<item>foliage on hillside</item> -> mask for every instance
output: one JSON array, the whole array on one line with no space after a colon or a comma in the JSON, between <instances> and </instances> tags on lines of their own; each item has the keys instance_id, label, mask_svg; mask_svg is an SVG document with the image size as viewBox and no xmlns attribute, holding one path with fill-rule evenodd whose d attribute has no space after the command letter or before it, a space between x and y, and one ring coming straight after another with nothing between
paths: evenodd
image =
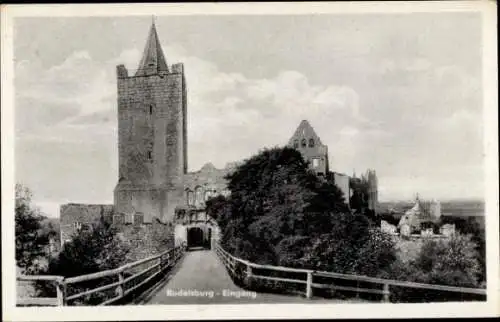
<instances>
[{"instance_id":1,"label":"foliage on hillside","mask_svg":"<svg viewBox=\"0 0 500 322\"><path fill-rule=\"evenodd\" d=\"M465 235L470 235L471 241L476 245L475 249L477 252L477 259L479 263L480 267L480 272L478 276L479 280L484 281L486 280L486 252L485 229L478 222L476 218L472 217L465 218L456 216L447 216L441 218L440 225L447 224L454 224L457 231Z\"/></svg>"},{"instance_id":2,"label":"foliage on hillside","mask_svg":"<svg viewBox=\"0 0 500 322\"><path fill-rule=\"evenodd\" d=\"M221 243L224 248L236 256L257 263L329 271L434 284L477 287L481 271L476 246L470 236L459 235L449 240L426 240L411 260L402 261L398 256L395 239L379 230L375 217L365 211L350 212L346 207L342 193L332 182L328 176L324 178L318 177L308 170L307 164L298 151L288 148L274 148L265 150L247 160L227 177L231 193L229 197L218 196L207 201L207 213L218 222L222 233ZM418 290L396 289L392 290L392 299L396 301L443 300L450 295ZM282 284L265 282L277 292L283 288Z\"/></svg>"},{"instance_id":3,"label":"foliage on hillside","mask_svg":"<svg viewBox=\"0 0 500 322\"><path fill-rule=\"evenodd\" d=\"M342 192L329 177L322 179L309 170L307 164L297 150L285 147L264 150L247 160L227 177L231 194L228 198L220 197L210 200L207 205L207 212L217 220L222 230L222 246L235 255L257 263L280 265L328 270L340 272L376 275L387 267L395 258L391 240L381 233L373 230L369 219L364 214L354 214L349 211ZM359 253L365 254L362 258Z\"/></svg>"},{"instance_id":4,"label":"foliage on hillside","mask_svg":"<svg viewBox=\"0 0 500 322\"><path fill-rule=\"evenodd\" d=\"M456 286L477 288L481 286L481 266L479 261L475 243L471 240L471 235L463 235L459 233L449 239L440 239L438 240L430 239L422 241L422 245L417 251L414 257L404 261L401 259L396 260L388 271L387 278L415 282L431 284ZM420 299L426 301L442 301L451 295L449 293L429 292L428 290L408 289L396 289L393 290L393 298L402 301L408 301L414 299Z\"/></svg>"},{"instance_id":5,"label":"foliage on hillside","mask_svg":"<svg viewBox=\"0 0 500 322\"><path fill-rule=\"evenodd\" d=\"M447 285L469 287L478 287L481 268L477 256L476 244L472 240L470 235L457 234L448 239L442 239L436 240L432 239L424 240L423 243L415 257L410 259L402 266L400 261L395 263L392 271L395 276L401 279L424 283Z\"/></svg>"}]
</instances>

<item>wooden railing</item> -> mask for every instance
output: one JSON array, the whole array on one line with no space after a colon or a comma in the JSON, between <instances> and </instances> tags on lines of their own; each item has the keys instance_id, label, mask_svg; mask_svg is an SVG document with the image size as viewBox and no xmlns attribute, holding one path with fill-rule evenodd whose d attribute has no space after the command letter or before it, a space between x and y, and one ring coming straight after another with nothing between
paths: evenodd
<instances>
[{"instance_id":1,"label":"wooden railing","mask_svg":"<svg viewBox=\"0 0 500 322\"><path fill-rule=\"evenodd\" d=\"M141 260L124 265L118 268L80 276L65 278L61 276L35 275L21 275L16 278L18 283L35 282L48 282L54 284L56 292L54 297L17 297L17 306L58 306L81 305L87 304L90 297L94 296L93 305L107 305L118 301L165 272L174 266L183 255L185 251L185 246L179 246L157 255Z\"/></svg>"},{"instance_id":2,"label":"wooden railing","mask_svg":"<svg viewBox=\"0 0 500 322\"><path fill-rule=\"evenodd\" d=\"M260 280L280 282L290 286L293 284L299 292L309 298L316 296L323 296L316 290L328 290L332 293L338 291L347 291L353 293L358 297L360 293L365 293L378 295L383 302L391 302L391 289L397 288L408 289L420 289L429 292L435 291L444 292L458 293L463 300L463 295L470 295L486 299L486 289L481 289L428 284L410 282L393 280L354 275L312 270L256 264L236 257L230 254L221 247L219 243L215 243L214 249L216 253L221 260L231 276L241 278L247 286L254 280ZM343 283L338 281L346 281L349 283ZM302 285L297 288L296 285Z\"/></svg>"}]
</instances>

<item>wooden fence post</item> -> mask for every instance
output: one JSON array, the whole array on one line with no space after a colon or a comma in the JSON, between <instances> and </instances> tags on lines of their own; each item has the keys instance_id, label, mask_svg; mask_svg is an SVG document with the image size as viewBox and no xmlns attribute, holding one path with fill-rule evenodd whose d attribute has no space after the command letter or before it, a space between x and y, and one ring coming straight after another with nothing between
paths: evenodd
<instances>
[{"instance_id":1,"label":"wooden fence post","mask_svg":"<svg viewBox=\"0 0 500 322\"><path fill-rule=\"evenodd\" d=\"M312 276L313 278L312 272L308 272L307 275L306 293L306 298L311 299L313 294L312 289Z\"/></svg>"},{"instance_id":2,"label":"wooden fence post","mask_svg":"<svg viewBox=\"0 0 500 322\"><path fill-rule=\"evenodd\" d=\"M386 303L390 302L390 295L389 284L384 284L383 289L383 302L387 302Z\"/></svg>"},{"instance_id":3,"label":"wooden fence post","mask_svg":"<svg viewBox=\"0 0 500 322\"><path fill-rule=\"evenodd\" d=\"M246 283L245 283L247 287L251 287L252 281L251 282L252 276L252 267L248 264L250 263L246 263Z\"/></svg>"},{"instance_id":4,"label":"wooden fence post","mask_svg":"<svg viewBox=\"0 0 500 322\"><path fill-rule=\"evenodd\" d=\"M60 306L65 306L66 286L63 279L58 279L56 282L56 287L57 301L57 305Z\"/></svg>"},{"instance_id":5,"label":"wooden fence post","mask_svg":"<svg viewBox=\"0 0 500 322\"><path fill-rule=\"evenodd\" d=\"M118 278L119 284L117 288L117 291L118 295L120 298L123 297L124 293L124 289L123 285L124 279L123 272L119 272L118 274Z\"/></svg>"}]
</instances>

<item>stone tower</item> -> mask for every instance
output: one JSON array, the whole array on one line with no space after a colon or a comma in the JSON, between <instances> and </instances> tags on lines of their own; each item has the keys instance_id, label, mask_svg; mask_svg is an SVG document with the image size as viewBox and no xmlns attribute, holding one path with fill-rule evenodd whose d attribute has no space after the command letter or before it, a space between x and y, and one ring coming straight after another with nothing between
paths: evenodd
<instances>
[{"instance_id":1,"label":"stone tower","mask_svg":"<svg viewBox=\"0 0 500 322\"><path fill-rule=\"evenodd\" d=\"M302 120L298 127L289 141L288 145L300 151L304 159L310 163L309 167L319 175L327 175L329 171L328 151L328 147L322 144L321 140L307 120Z\"/></svg>"},{"instance_id":2,"label":"stone tower","mask_svg":"<svg viewBox=\"0 0 500 322\"><path fill-rule=\"evenodd\" d=\"M130 75L124 65L117 65L119 178L114 193L114 204L116 213L143 213L145 221L150 221L154 216L164 221L172 221L175 207L183 201L183 177L187 170L187 141L186 122L187 112L186 83L182 63L174 64L169 68L160 44L156 28L153 21L142 57L136 72Z\"/></svg>"},{"instance_id":3,"label":"stone tower","mask_svg":"<svg viewBox=\"0 0 500 322\"><path fill-rule=\"evenodd\" d=\"M378 200L378 181L377 176L375 170L369 170L367 171L368 193L368 208L371 210L375 211L377 210Z\"/></svg>"}]
</instances>

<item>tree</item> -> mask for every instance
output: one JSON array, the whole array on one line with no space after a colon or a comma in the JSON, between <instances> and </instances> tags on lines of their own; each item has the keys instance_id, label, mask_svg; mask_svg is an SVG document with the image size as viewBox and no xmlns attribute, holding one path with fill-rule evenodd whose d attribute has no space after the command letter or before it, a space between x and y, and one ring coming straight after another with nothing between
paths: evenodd
<instances>
[{"instance_id":1,"label":"tree","mask_svg":"<svg viewBox=\"0 0 500 322\"><path fill-rule=\"evenodd\" d=\"M475 243L471 240L471 236L457 233L449 239L437 240L430 239L425 240L416 257L408 261L404 261L400 259L396 260L391 266L387 277L394 279L421 283L476 288L480 286L480 282L479 278L481 271L480 263L477 258L477 252ZM447 292L402 288L395 287L391 289L391 296L393 300L407 302L423 301L428 302L448 300L452 297L462 295ZM459 296L456 300L462 300Z\"/></svg>"},{"instance_id":2,"label":"tree","mask_svg":"<svg viewBox=\"0 0 500 322\"><path fill-rule=\"evenodd\" d=\"M58 241L60 241L60 226L59 219L57 218L45 218L41 223L41 229L43 234L47 235L48 238L52 238Z\"/></svg>"},{"instance_id":3,"label":"tree","mask_svg":"<svg viewBox=\"0 0 500 322\"><path fill-rule=\"evenodd\" d=\"M430 240L425 242L416 261L414 263L416 268L425 274L424 282L434 284L439 284L469 287L478 287L478 277L481 271L478 259L476 245L472 240L470 235L455 234L448 240Z\"/></svg>"},{"instance_id":4,"label":"tree","mask_svg":"<svg viewBox=\"0 0 500 322\"><path fill-rule=\"evenodd\" d=\"M214 219L217 223L222 229L226 226L228 221L230 217L230 206L229 201L224 195L219 195L214 197L209 198L206 202L206 209L207 215Z\"/></svg>"},{"instance_id":5,"label":"tree","mask_svg":"<svg viewBox=\"0 0 500 322\"><path fill-rule=\"evenodd\" d=\"M476 218L472 217L465 218L457 216L442 216L439 225L450 224L454 224L457 231L463 235L471 235L471 241L475 243L477 252L477 259L479 262L481 269L479 276L480 281L486 281L486 250L485 233L485 229L481 227Z\"/></svg>"},{"instance_id":6,"label":"tree","mask_svg":"<svg viewBox=\"0 0 500 322\"><path fill-rule=\"evenodd\" d=\"M286 265L301 267L318 268L343 272L368 271L373 272L378 268L387 266L393 256L393 248L390 241L371 231L371 224L367 217L361 214L351 214L347 206L342 192L334 183L330 175L325 178L319 177L309 170L308 165L296 149L286 148L265 149L242 164L227 178L231 195L228 199L219 198L208 203L207 211L217 218L223 230L222 238L224 247L235 255L257 263ZM363 250L372 260L367 262L357 254Z\"/></svg>"},{"instance_id":7,"label":"tree","mask_svg":"<svg viewBox=\"0 0 500 322\"><path fill-rule=\"evenodd\" d=\"M316 229L321 225L314 225L314 218L321 219L319 213L326 208L331 207L342 200L325 201L331 194L341 198L341 193L334 187L322 182L308 169L308 165L297 150L289 148L274 148L264 150L252 157L242 164L231 174L227 176L229 189L232 193L226 202L225 219L221 220L223 231L227 245L238 255L251 260L268 263L275 263L279 261L276 247L282 239L293 236L307 235L312 228ZM229 238L234 243L228 243ZM305 221L306 216L311 217Z\"/></svg>"},{"instance_id":8,"label":"tree","mask_svg":"<svg viewBox=\"0 0 500 322\"><path fill-rule=\"evenodd\" d=\"M20 267L23 273L34 274L42 269L41 260L46 256L46 247L48 243L48 235L42 232L42 221L46 218L31 206L32 193L28 188L16 183L15 192L15 232L16 260L17 266Z\"/></svg>"},{"instance_id":9,"label":"tree","mask_svg":"<svg viewBox=\"0 0 500 322\"><path fill-rule=\"evenodd\" d=\"M118 267L126 262L126 256L130 250L127 244L126 244L118 238L116 228L113 227L101 217L90 230L82 230L73 236L71 240L65 244L59 255L50 262L47 273L51 275L59 275L67 277L77 276L114 268Z\"/></svg>"}]
</instances>

